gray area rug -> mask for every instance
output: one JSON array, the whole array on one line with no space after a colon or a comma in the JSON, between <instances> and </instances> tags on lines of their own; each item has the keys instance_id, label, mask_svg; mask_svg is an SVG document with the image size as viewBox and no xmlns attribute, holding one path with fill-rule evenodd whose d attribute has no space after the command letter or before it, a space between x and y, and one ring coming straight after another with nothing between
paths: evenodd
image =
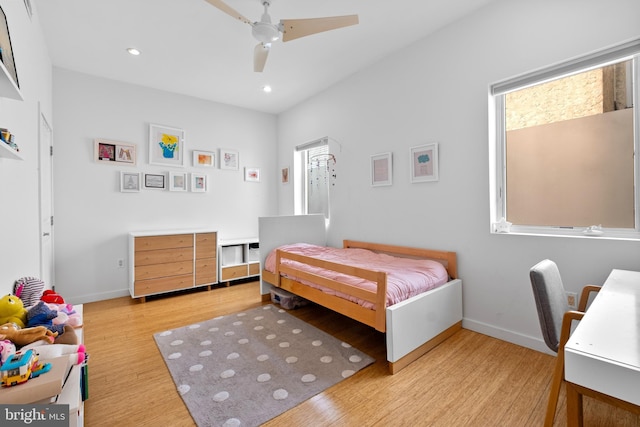
<instances>
[{"instance_id":1,"label":"gray area rug","mask_svg":"<svg viewBox=\"0 0 640 427\"><path fill-rule=\"evenodd\" d=\"M257 426L319 393L372 363L374 359L347 344L342 342L273 305L261 307L154 334L155 340L180 394L197 425L202 426Z\"/></svg>"}]
</instances>

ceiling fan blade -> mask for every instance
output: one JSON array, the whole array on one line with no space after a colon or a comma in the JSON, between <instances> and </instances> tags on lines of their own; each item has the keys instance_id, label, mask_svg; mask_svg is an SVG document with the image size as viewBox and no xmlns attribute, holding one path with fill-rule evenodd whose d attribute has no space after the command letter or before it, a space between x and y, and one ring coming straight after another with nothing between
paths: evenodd
<instances>
[{"instance_id":1,"label":"ceiling fan blade","mask_svg":"<svg viewBox=\"0 0 640 427\"><path fill-rule=\"evenodd\" d=\"M358 15L347 15L341 16L320 18L298 19L281 20L283 36L282 41L285 42L302 37L347 26L359 24Z\"/></svg>"},{"instance_id":2,"label":"ceiling fan blade","mask_svg":"<svg viewBox=\"0 0 640 427\"><path fill-rule=\"evenodd\" d=\"M270 44L260 43L254 48L254 72L262 72L264 68L270 49Z\"/></svg>"},{"instance_id":3,"label":"ceiling fan blade","mask_svg":"<svg viewBox=\"0 0 640 427\"><path fill-rule=\"evenodd\" d=\"M222 1L220 0L205 0L210 4L231 16L245 23L252 25L254 23L248 19Z\"/></svg>"}]
</instances>

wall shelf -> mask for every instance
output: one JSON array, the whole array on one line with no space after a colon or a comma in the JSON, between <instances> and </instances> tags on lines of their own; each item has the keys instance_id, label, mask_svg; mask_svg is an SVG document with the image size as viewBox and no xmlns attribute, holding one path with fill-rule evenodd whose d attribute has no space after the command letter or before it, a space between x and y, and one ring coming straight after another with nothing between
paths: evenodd
<instances>
[{"instance_id":1,"label":"wall shelf","mask_svg":"<svg viewBox=\"0 0 640 427\"><path fill-rule=\"evenodd\" d=\"M22 101L24 99L18 87L2 62L0 60L0 97L9 98Z\"/></svg>"},{"instance_id":2,"label":"wall shelf","mask_svg":"<svg viewBox=\"0 0 640 427\"><path fill-rule=\"evenodd\" d=\"M13 149L7 144L3 141L0 141L0 158L7 158L17 160L23 160L21 153Z\"/></svg>"}]
</instances>

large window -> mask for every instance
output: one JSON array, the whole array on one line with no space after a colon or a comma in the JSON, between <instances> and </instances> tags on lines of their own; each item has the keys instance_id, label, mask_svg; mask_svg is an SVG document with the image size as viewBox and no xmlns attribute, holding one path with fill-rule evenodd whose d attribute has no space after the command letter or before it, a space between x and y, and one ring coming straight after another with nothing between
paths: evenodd
<instances>
[{"instance_id":1,"label":"large window","mask_svg":"<svg viewBox=\"0 0 640 427\"><path fill-rule=\"evenodd\" d=\"M295 177L297 188L296 214L324 214L327 219L329 218L329 189L334 173L333 168L335 161L333 157L329 152L328 138L322 138L296 147Z\"/></svg>"},{"instance_id":2,"label":"large window","mask_svg":"<svg viewBox=\"0 0 640 427\"><path fill-rule=\"evenodd\" d=\"M502 218L513 224L510 231L540 234L593 234L636 238L640 237L640 224L638 212L638 160L634 154L638 147L638 112L633 103L638 97L637 66L640 50L640 39L607 50L491 86L491 98L495 113L491 119L493 147L492 157L495 185L492 192L492 223Z\"/></svg>"}]
</instances>

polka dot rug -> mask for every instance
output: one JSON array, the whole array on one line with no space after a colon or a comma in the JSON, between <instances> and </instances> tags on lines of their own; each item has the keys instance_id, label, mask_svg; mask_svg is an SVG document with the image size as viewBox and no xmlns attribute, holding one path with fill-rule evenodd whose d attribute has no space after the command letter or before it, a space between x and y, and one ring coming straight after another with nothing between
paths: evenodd
<instances>
[{"instance_id":1,"label":"polka dot rug","mask_svg":"<svg viewBox=\"0 0 640 427\"><path fill-rule=\"evenodd\" d=\"M200 426L258 426L352 375L372 363L374 359L345 343L293 316L272 304L155 334L154 338L180 394L196 424Z\"/></svg>"}]
</instances>

